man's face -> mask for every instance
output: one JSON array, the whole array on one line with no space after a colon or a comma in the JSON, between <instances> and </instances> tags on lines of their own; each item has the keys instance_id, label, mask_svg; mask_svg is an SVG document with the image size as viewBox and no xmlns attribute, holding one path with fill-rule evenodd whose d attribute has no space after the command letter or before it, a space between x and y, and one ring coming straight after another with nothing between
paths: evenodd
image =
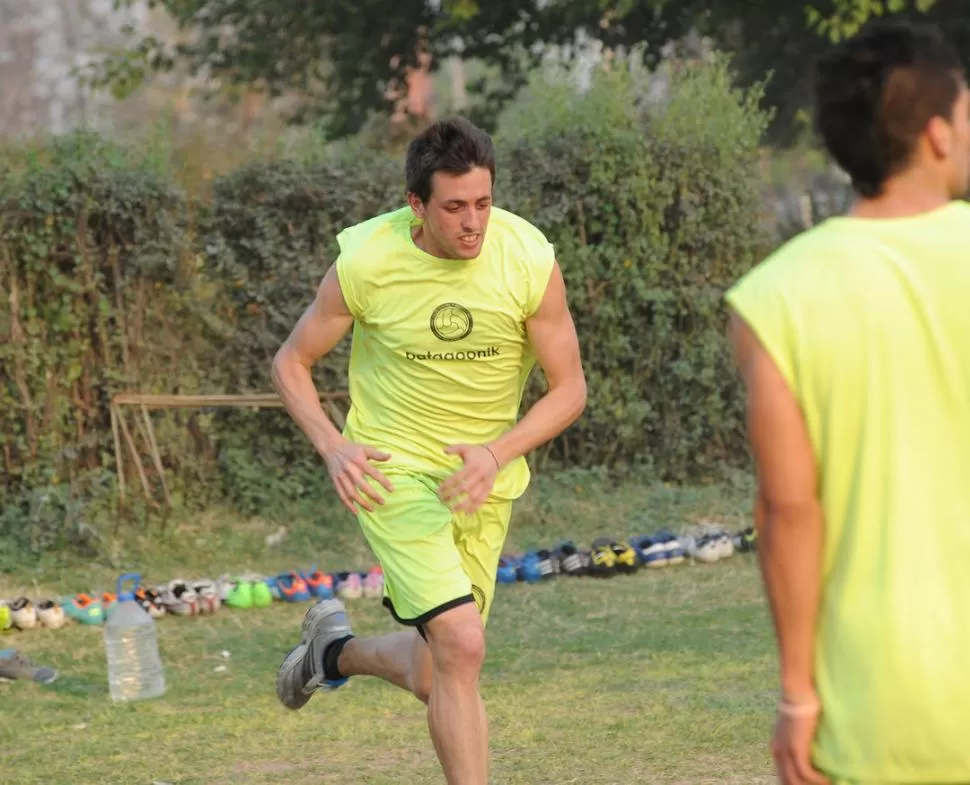
<instances>
[{"instance_id":1,"label":"man's face","mask_svg":"<svg viewBox=\"0 0 970 785\"><path fill-rule=\"evenodd\" d=\"M459 175L437 172L433 175L431 197L423 204L414 194L409 195L409 201L416 215L423 220L423 235L425 250L435 256L448 259L474 259L480 254L492 206L492 187L491 174L487 168L478 167Z\"/></svg>"}]
</instances>

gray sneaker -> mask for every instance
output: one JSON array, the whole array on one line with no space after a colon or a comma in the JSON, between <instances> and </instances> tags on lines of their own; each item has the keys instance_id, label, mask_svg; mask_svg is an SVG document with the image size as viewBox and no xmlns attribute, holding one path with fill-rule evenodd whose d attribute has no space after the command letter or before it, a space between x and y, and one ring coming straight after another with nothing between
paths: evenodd
<instances>
[{"instance_id":1,"label":"gray sneaker","mask_svg":"<svg viewBox=\"0 0 970 785\"><path fill-rule=\"evenodd\" d=\"M292 710L302 709L316 690L333 690L344 684L348 679L326 680L323 669L323 656L329 644L353 634L344 605L339 599L327 599L320 601L308 609L303 622L301 642L289 652L279 668L276 681L277 696L283 705Z\"/></svg>"},{"instance_id":2,"label":"gray sneaker","mask_svg":"<svg viewBox=\"0 0 970 785\"><path fill-rule=\"evenodd\" d=\"M55 681L58 675L56 670L48 667L39 667L31 660L15 649L0 651L0 680L13 680L22 679L31 680L43 684L49 684Z\"/></svg>"}]
</instances>

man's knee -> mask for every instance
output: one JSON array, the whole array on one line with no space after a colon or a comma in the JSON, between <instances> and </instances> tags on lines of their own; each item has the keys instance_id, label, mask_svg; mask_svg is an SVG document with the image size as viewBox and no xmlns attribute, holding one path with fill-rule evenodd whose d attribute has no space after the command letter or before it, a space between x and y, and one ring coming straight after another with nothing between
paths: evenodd
<instances>
[{"instance_id":1,"label":"man's knee","mask_svg":"<svg viewBox=\"0 0 970 785\"><path fill-rule=\"evenodd\" d=\"M428 622L425 628L435 671L457 674L478 676L485 658L485 638L483 622L474 603L468 603L445 612Z\"/></svg>"}]
</instances>

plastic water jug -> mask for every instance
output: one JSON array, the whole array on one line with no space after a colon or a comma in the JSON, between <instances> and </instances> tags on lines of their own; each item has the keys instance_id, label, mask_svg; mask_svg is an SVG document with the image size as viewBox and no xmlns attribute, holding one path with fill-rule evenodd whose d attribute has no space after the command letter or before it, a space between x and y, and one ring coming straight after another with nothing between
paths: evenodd
<instances>
[{"instance_id":1,"label":"plastic water jug","mask_svg":"<svg viewBox=\"0 0 970 785\"><path fill-rule=\"evenodd\" d=\"M162 665L158 650L155 620L134 599L134 590L127 592L122 591L125 580L133 579L136 587L141 577L132 573L119 576L117 591L118 602L108 613L103 628L107 657L109 690L112 700L128 701L158 697L164 693L166 688Z\"/></svg>"}]
</instances>

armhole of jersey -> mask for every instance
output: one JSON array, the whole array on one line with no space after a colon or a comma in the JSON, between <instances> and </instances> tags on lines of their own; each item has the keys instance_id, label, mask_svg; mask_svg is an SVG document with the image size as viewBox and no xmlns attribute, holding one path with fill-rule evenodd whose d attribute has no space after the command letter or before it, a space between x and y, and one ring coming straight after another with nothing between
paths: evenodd
<instances>
[{"instance_id":1,"label":"armhole of jersey","mask_svg":"<svg viewBox=\"0 0 970 785\"><path fill-rule=\"evenodd\" d=\"M544 259L542 263L534 265L534 271L530 278L530 298L526 305L526 319L531 318L538 310L545 296L554 270L557 263L557 259L554 246L547 244L548 260Z\"/></svg>"},{"instance_id":2,"label":"armhole of jersey","mask_svg":"<svg viewBox=\"0 0 970 785\"><path fill-rule=\"evenodd\" d=\"M359 320L363 309L361 305L358 292L353 280L353 276L348 268L350 263L344 254L340 254L334 264L336 272L337 281L341 291L343 299L349 311L355 320Z\"/></svg>"},{"instance_id":3,"label":"armhole of jersey","mask_svg":"<svg viewBox=\"0 0 970 785\"><path fill-rule=\"evenodd\" d=\"M773 309L774 313L769 315L749 302L742 289L733 292L729 292L725 299L728 305L746 324L770 357L781 374L793 395L800 400L800 394L796 384L794 369L794 359L786 349L790 342L789 327L785 324L786 316L780 309Z\"/></svg>"}]
</instances>

